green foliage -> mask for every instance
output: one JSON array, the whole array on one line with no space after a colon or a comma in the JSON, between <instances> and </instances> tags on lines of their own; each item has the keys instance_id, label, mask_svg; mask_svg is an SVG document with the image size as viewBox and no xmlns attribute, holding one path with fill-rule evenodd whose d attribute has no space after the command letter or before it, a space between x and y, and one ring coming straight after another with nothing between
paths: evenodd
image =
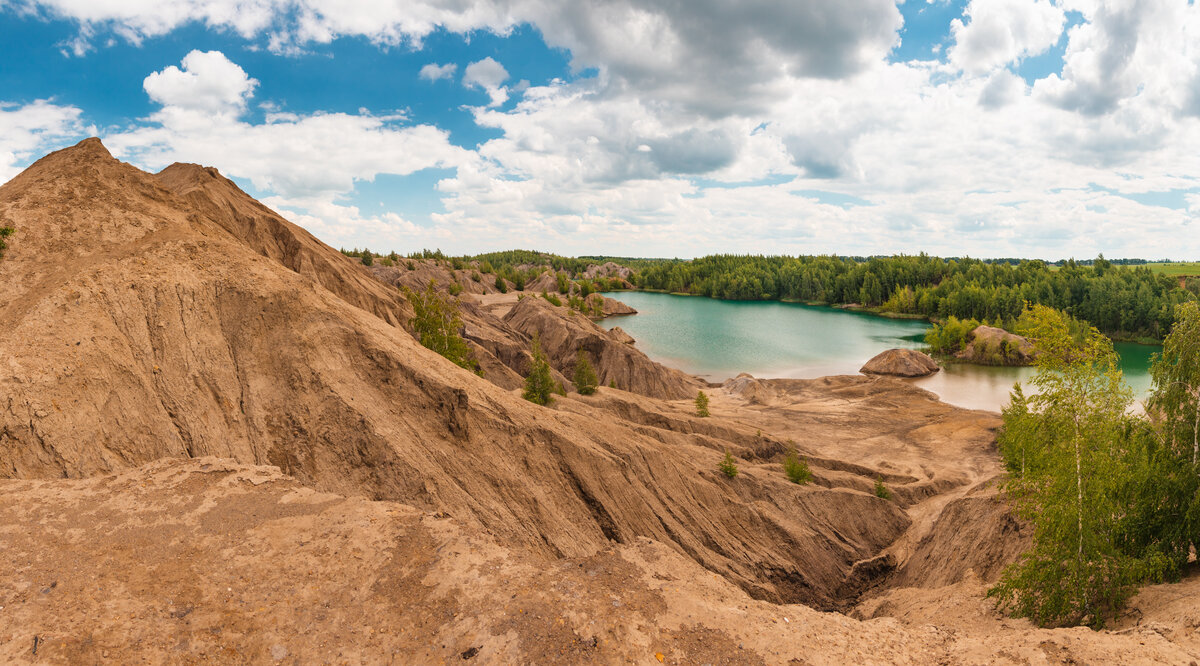
<instances>
[{"instance_id":1,"label":"green foliage","mask_svg":"<svg viewBox=\"0 0 1200 666\"><path fill-rule=\"evenodd\" d=\"M461 283L456 282L452 282L449 286L449 292L451 296L457 296L461 294L464 289Z\"/></svg>"},{"instance_id":2,"label":"green foliage","mask_svg":"<svg viewBox=\"0 0 1200 666\"><path fill-rule=\"evenodd\" d=\"M495 270L491 263L485 260L481 262L479 267L479 271L484 274L491 274L495 272Z\"/></svg>"},{"instance_id":3,"label":"green foliage","mask_svg":"<svg viewBox=\"0 0 1200 666\"><path fill-rule=\"evenodd\" d=\"M731 479L735 478L738 474L738 468L734 458L728 450L726 450L724 458L718 466L720 471L726 476Z\"/></svg>"},{"instance_id":4,"label":"green foliage","mask_svg":"<svg viewBox=\"0 0 1200 666\"><path fill-rule=\"evenodd\" d=\"M365 266L372 266L374 262L373 253L368 250L364 250L361 256L361 263Z\"/></svg>"},{"instance_id":5,"label":"green foliage","mask_svg":"<svg viewBox=\"0 0 1200 666\"><path fill-rule=\"evenodd\" d=\"M481 282L482 278L481 274L477 271L473 271L471 275L471 279L476 282Z\"/></svg>"},{"instance_id":6,"label":"green foliage","mask_svg":"<svg viewBox=\"0 0 1200 666\"><path fill-rule=\"evenodd\" d=\"M414 316L411 323L419 341L422 345L438 353L459 366L481 374L478 363L472 351L459 332L463 325L459 309L460 304L457 299L443 294L437 289L436 281L431 280L424 290L417 291L404 287L400 287L414 309Z\"/></svg>"},{"instance_id":7,"label":"green foliage","mask_svg":"<svg viewBox=\"0 0 1200 666\"><path fill-rule=\"evenodd\" d=\"M570 282L566 273L564 272L557 272L556 277L557 287L560 294L568 294L570 289Z\"/></svg>"},{"instance_id":8,"label":"green foliage","mask_svg":"<svg viewBox=\"0 0 1200 666\"><path fill-rule=\"evenodd\" d=\"M549 294L545 291L542 291L542 296L545 300L558 307L562 307L562 301L558 296L553 294Z\"/></svg>"},{"instance_id":9,"label":"green foliage","mask_svg":"<svg viewBox=\"0 0 1200 666\"><path fill-rule=\"evenodd\" d=\"M1178 305L1175 314L1176 323L1170 334L1164 339L1163 350L1152 365L1153 388L1148 406L1162 415L1167 437L1173 448L1177 445L1182 449L1190 448L1192 466L1200 464L1200 306L1195 301Z\"/></svg>"},{"instance_id":10,"label":"green foliage","mask_svg":"<svg viewBox=\"0 0 1200 666\"><path fill-rule=\"evenodd\" d=\"M578 392L583 395L590 395L595 393L598 386L599 380L586 352L581 348L578 352L573 377L573 381Z\"/></svg>"},{"instance_id":11,"label":"green foliage","mask_svg":"<svg viewBox=\"0 0 1200 666\"><path fill-rule=\"evenodd\" d=\"M4 251L8 248L6 239L16 231L13 227L6 225L0 225L0 256L2 256Z\"/></svg>"},{"instance_id":12,"label":"green foliage","mask_svg":"<svg viewBox=\"0 0 1200 666\"><path fill-rule=\"evenodd\" d=\"M523 397L533 403L545 406L552 402L551 393L556 392L557 385L552 377L549 364L541 348L539 337L535 334L532 344L532 364L530 372L525 381Z\"/></svg>"},{"instance_id":13,"label":"green foliage","mask_svg":"<svg viewBox=\"0 0 1200 666\"><path fill-rule=\"evenodd\" d=\"M812 481L813 476L810 468L807 459L800 459L795 449L791 448L784 457L782 465L787 478L794 483L803 485Z\"/></svg>"},{"instance_id":14,"label":"green foliage","mask_svg":"<svg viewBox=\"0 0 1200 666\"><path fill-rule=\"evenodd\" d=\"M416 266L414 261L410 260L406 263L407 270L411 271L415 271L416 270Z\"/></svg>"},{"instance_id":15,"label":"green foliage","mask_svg":"<svg viewBox=\"0 0 1200 666\"><path fill-rule=\"evenodd\" d=\"M981 324L975 319L961 320L951 314L943 323L934 323L925 335L925 341L933 352L947 355L956 353L965 348L968 343L968 337L970 332Z\"/></svg>"},{"instance_id":16,"label":"green foliage","mask_svg":"<svg viewBox=\"0 0 1200 666\"><path fill-rule=\"evenodd\" d=\"M883 482L882 477L877 477L874 486L874 493L876 497L886 500L890 500L892 497L892 493Z\"/></svg>"},{"instance_id":17,"label":"green foliage","mask_svg":"<svg viewBox=\"0 0 1200 666\"><path fill-rule=\"evenodd\" d=\"M1181 287L1177 279L1157 274L1146 265L1118 266L1106 261L1084 262L1068 261L1055 269L1040 261L983 261L967 258L945 259L924 255L871 258L823 256L782 257L715 255L686 261L630 262L640 268L632 281L642 288L737 300L779 300L841 304L857 302L889 311L947 320L951 315L961 320L1008 322L1020 316L1026 302L1064 310L1104 331L1129 336L1161 338L1171 327L1175 305L1196 299L1196 295Z\"/></svg>"},{"instance_id":18,"label":"green foliage","mask_svg":"<svg viewBox=\"0 0 1200 666\"><path fill-rule=\"evenodd\" d=\"M508 288L505 281L503 277L497 275L495 282L495 287L502 293L508 293Z\"/></svg>"},{"instance_id":19,"label":"green foliage","mask_svg":"<svg viewBox=\"0 0 1200 666\"><path fill-rule=\"evenodd\" d=\"M1092 327L1081 339L1073 333L1069 316L1044 306L1033 306L1022 314L1017 327L1035 343L1038 372L1030 382L1039 390L1028 397L1017 387L1003 413L1004 424L998 443L1010 473L1005 488L1019 515L1034 525L1034 544L988 593L1004 608L1041 625L1084 624L1099 627L1120 609L1141 580L1160 579L1171 571L1175 547L1148 536L1141 513L1157 502L1146 504L1147 474L1157 475L1164 461L1138 422L1126 413L1133 397L1123 382L1111 341Z\"/></svg>"},{"instance_id":20,"label":"green foliage","mask_svg":"<svg viewBox=\"0 0 1200 666\"><path fill-rule=\"evenodd\" d=\"M700 390L697 395L694 402L697 416L700 417L710 417L709 406L709 398L704 391Z\"/></svg>"},{"instance_id":21,"label":"green foliage","mask_svg":"<svg viewBox=\"0 0 1200 666\"><path fill-rule=\"evenodd\" d=\"M617 388L616 386L615 379L611 380L608 385L609 388L615 389Z\"/></svg>"}]
</instances>

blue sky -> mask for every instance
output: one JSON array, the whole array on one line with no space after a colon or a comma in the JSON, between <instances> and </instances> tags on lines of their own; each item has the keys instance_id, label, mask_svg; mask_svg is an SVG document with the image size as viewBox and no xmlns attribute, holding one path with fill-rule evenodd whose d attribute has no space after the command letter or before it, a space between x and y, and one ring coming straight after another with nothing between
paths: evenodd
<instances>
[{"instance_id":1,"label":"blue sky","mask_svg":"<svg viewBox=\"0 0 1200 666\"><path fill-rule=\"evenodd\" d=\"M392 5L356 0L164 0L147 4L80 0L0 2L0 181L47 152L98 134L115 155L150 171L184 160L215 166L256 196L331 244L406 252L432 246L457 254L520 247L574 254L689 256L718 252L869 254L924 251L948 255L1057 257L1106 255L1200 259L1200 236L1191 222L1200 211L1200 16L1187 0L848 0L838 3L630 0L577 4L524 0L420 0Z\"/></svg>"}]
</instances>

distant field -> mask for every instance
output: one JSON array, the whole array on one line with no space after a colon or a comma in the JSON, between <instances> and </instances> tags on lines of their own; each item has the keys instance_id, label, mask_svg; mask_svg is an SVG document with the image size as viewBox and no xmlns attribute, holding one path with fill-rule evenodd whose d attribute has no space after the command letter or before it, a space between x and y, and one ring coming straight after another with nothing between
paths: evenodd
<instances>
[{"instance_id":1,"label":"distant field","mask_svg":"<svg viewBox=\"0 0 1200 666\"><path fill-rule=\"evenodd\" d=\"M1145 265L1155 272L1175 277L1184 276L1200 276L1200 262L1174 262L1170 263L1150 263Z\"/></svg>"}]
</instances>

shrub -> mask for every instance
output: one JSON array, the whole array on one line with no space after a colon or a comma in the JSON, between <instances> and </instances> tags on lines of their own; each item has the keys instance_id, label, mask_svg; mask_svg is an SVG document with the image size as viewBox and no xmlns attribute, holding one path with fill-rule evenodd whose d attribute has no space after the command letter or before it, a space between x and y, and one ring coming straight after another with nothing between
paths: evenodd
<instances>
[{"instance_id":1,"label":"shrub","mask_svg":"<svg viewBox=\"0 0 1200 666\"><path fill-rule=\"evenodd\" d=\"M783 468L788 479L794 483L803 485L811 482L813 476L808 463L806 459L802 460L798 457L796 450L793 448L788 451L783 461Z\"/></svg>"},{"instance_id":2,"label":"shrub","mask_svg":"<svg viewBox=\"0 0 1200 666\"><path fill-rule=\"evenodd\" d=\"M718 466L721 472L726 476L731 479L736 477L738 473L738 468L734 459L730 452L726 450L725 455L722 461Z\"/></svg>"},{"instance_id":3,"label":"shrub","mask_svg":"<svg viewBox=\"0 0 1200 666\"><path fill-rule=\"evenodd\" d=\"M0 256L8 248L7 243L5 239L10 236L15 232L15 228L5 225L0 227Z\"/></svg>"},{"instance_id":4,"label":"shrub","mask_svg":"<svg viewBox=\"0 0 1200 666\"><path fill-rule=\"evenodd\" d=\"M564 272L558 272L556 275L557 286L559 293L566 294L569 292L570 284L567 274Z\"/></svg>"},{"instance_id":5,"label":"shrub","mask_svg":"<svg viewBox=\"0 0 1200 666\"><path fill-rule=\"evenodd\" d=\"M414 262L410 260L406 263L407 270L411 271L415 271L416 270L416 266Z\"/></svg>"},{"instance_id":6,"label":"shrub","mask_svg":"<svg viewBox=\"0 0 1200 666\"><path fill-rule=\"evenodd\" d=\"M587 352L582 349L578 350L573 379L579 394L586 395L590 395L595 393L598 385L598 378L588 358Z\"/></svg>"},{"instance_id":7,"label":"shrub","mask_svg":"<svg viewBox=\"0 0 1200 666\"><path fill-rule=\"evenodd\" d=\"M508 289L507 285L503 277L497 276L495 282L495 287L502 293L507 293Z\"/></svg>"},{"instance_id":8,"label":"shrub","mask_svg":"<svg viewBox=\"0 0 1200 666\"><path fill-rule=\"evenodd\" d=\"M400 287L414 308L414 316L411 322L418 341L424 346L438 353L459 366L481 374L473 352L459 333L463 324L459 310L459 301L438 291L435 280L431 280L423 291L417 291L404 287Z\"/></svg>"},{"instance_id":9,"label":"shrub","mask_svg":"<svg viewBox=\"0 0 1200 666\"><path fill-rule=\"evenodd\" d=\"M881 477L877 476L874 487L874 495L885 500L890 500L892 496L891 491L885 486Z\"/></svg>"},{"instance_id":10,"label":"shrub","mask_svg":"<svg viewBox=\"0 0 1200 666\"><path fill-rule=\"evenodd\" d=\"M699 417L710 417L709 406L709 399L703 390L699 391L695 400L696 415Z\"/></svg>"},{"instance_id":11,"label":"shrub","mask_svg":"<svg viewBox=\"0 0 1200 666\"><path fill-rule=\"evenodd\" d=\"M549 294L543 290L542 294L543 298L544 298L553 305L560 307L562 306L562 301L557 295Z\"/></svg>"},{"instance_id":12,"label":"shrub","mask_svg":"<svg viewBox=\"0 0 1200 666\"><path fill-rule=\"evenodd\" d=\"M372 266L374 262L372 253L368 250L364 250L362 254L361 261L364 266Z\"/></svg>"},{"instance_id":13,"label":"shrub","mask_svg":"<svg viewBox=\"0 0 1200 666\"><path fill-rule=\"evenodd\" d=\"M539 337L535 334L532 344L532 365L530 373L526 379L524 388L523 397L533 403L545 406L552 402L551 392L555 392L556 384L552 378L549 364L541 348Z\"/></svg>"},{"instance_id":14,"label":"shrub","mask_svg":"<svg viewBox=\"0 0 1200 666\"><path fill-rule=\"evenodd\" d=\"M476 282L481 282L482 278L481 274L477 271L473 271L471 277L472 280Z\"/></svg>"},{"instance_id":15,"label":"shrub","mask_svg":"<svg viewBox=\"0 0 1200 666\"><path fill-rule=\"evenodd\" d=\"M464 288L461 284L457 282L452 282L449 287L449 293L453 296L457 296L462 293Z\"/></svg>"}]
</instances>

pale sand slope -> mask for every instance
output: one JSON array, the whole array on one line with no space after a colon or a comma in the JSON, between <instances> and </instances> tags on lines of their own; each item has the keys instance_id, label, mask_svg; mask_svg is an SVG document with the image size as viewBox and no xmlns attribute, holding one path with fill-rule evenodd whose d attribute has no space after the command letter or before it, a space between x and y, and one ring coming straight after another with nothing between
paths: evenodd
<instances>
[{"instance_id":1,"label":"pale sand slope","mask_svg":"<svg viewBox=\"0 0 1200 666\"><path fill-rule=\"evenodd\" d=\"M1151 588L1138 599L1159 606L1143 613L1145 626L1114 633L1083 629L1037 630L1022 621L997 619L968 583L938 591L937 598L913 607L911 623L889 618L865 621L795 605L776 605L750 599L739 589L657 542L641 538L586 556L549 563L503 547L485 534L463 530L457 521L395 503L342 497L309 489L273 469L206 458L183 461L162 461L116 475L69 481L0 480L0 530L8 572L0 591L0 659L8 663L459 663L466 654L479 663L657 663L656 653L668 664L935 664L1190 663L1200 649L1195 632L1197 582Z\"/></svg>"}]
</instances>

